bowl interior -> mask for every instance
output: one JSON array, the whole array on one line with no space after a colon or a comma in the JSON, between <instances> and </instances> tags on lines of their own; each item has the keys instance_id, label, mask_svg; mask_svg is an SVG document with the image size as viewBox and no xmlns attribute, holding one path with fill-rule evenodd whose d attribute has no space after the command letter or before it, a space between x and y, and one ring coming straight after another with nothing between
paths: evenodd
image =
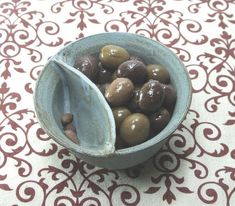
<instances>
[{"instance_id":1,"label":"bowl interior","mask_svg":"<svg viewBox=\"0 0 235 206\"><path fill-rule=\"evenodd\" d=\"M111 44L115 44L124 47L131 54L139 57L149 64L163 64L168 70L170 75L171 83L177 90L177 99L174 111L170 121L166 127L157 135L151 139L141 144L125 149L117 150L116 153L121 153L123 154L145 149L161 141L166 138L175 131L184 118L190 105L191 99L191 84L186 70L181 62L174 53L164 46L157 42L139 35L127 33L104 33L87 37L69 44L61 50L53 57L61 60L72 66L73 66L77 57L90 54L98 56L99 51L104 45ZM62 130L58 118L60 116L63 106L63 94L61 94L61 84L59 78L55 78L55 75L53 71L49 71L49 67L45 66L45 67L41 74L37 84L38 85L46 81L48 88L52 88L48 92L48 98L53 98L54 100L43 99L40 95L43 95L43 91L40 91L40 86L36 86L35 104L37 105L38 100L45 101L40 104L48 104L48 100L52 104L51 107L45 108L45 110L53 110L53 115L51 111L44 111L53 116L49 119L54 126L46 129L54 137L59 137L55 135L55 131L51 131L54 129L59 130L56 132L62 132ZM72 150L76 151L76 145L69 143L60 137L59 142L66 147L68 147ZM45 122L43 119L43 115L39 113L38 116L40 122Z\"/></svg>"}]
</instances>

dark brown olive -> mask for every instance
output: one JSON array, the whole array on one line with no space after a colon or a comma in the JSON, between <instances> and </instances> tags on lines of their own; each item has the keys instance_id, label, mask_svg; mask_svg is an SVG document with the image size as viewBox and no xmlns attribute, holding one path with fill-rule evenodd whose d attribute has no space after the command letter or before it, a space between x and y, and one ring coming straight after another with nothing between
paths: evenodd
<instances>
[{"instance_id":1,"label":"dark brown olive","mask_svg":"<svg viewBox=\"0 0 235 206\"><path fill-rule=\"evenodd\" d=\"M116 106L121 106L127 102L132 96L134 87L132 82L127 78L118 78L112 82L108 87L105 92L105 96L107 100L111 105Z\"/></svg>"},{"instance_id":2,"label":"dark brown olive","mask_svg":"<svg viewBox=\"0 0 235 206\"><path fill-rule=\"evenodd\" d=\"M96 58L92 56L85 56L78 58L76 62L75 63L74 67L78 69L80 71L90 79L93 80L95 77L98 71L98 66L97 68L98 63Z\"/></svg>"},{"instance_id":3,"label":"dark brown olive","mask_svg":"<svg viewBox=\"0 0 235 206\"><path fill-rule=\"evenodd\" d=\"M117 75L117 71L116 69L112 75L111 81L113 81L118 78Z\"/></svg>"},{"instance_id":4,"label":"dark brown olive","mask_svg":"<svg viewBox=\"0 0 235 206\"><path fill-rule=\"evenodd\" d=\"M64 133L68 138L74 142L74 143L79 144L79 139L78 141L77 135L74 131L70 130L65 130Z\"/></svg>"},{"instance_id":5,"label":"dark brown olive","mask_svg":"<svg viewBox=\"0 0 235 206\"><path fill-rule=\"evenodd\" d=\"M104 84L110 81L112 77L112 73L106 69L105 69L101 63L100 61L98 64L98 71L97 78L96 82L99 84Z\"/></svg>"},{"instance_id":6,"label":"dark brown olive","mask_svg":"<svg viewBox=\"0 0 235 206\"><path fill-rule=\"evenodd\" d=\"M103 47L102 48L99 57L100 60L103 65L109 70L114 71L120 64L129 59L129 53L123 48L119 46L115 45L107 45Z\"/></svg>"},{"instance_id":7,"label":"dark brown olive","mask_svg":"<svg viewBox=\"0 0 235 206\"><path fill-rule=\"evenodd\" d=\"M102 85L97 85L103 95L104 96L105 96L105 92L107 88L110 84L111 83L107 83Z\"/></svg>"},{"instance_id":8,"label":"dark brown olive","mask_svg":"<svg viewBox=\"0 0 235 206\"><path fill-rule=\"evenodd\" d=\"M130 101L128 107L131 111L132 112L141 112L141 110L138 104L139 99L140 89L139 87L135 87L133 92L133 96Z\"/></svg>"},{"instance_id":9,"label":"dark brown olive","mask_svg":"<svg viewBox=\"0 0 235 206\"><path fill-rule=\"evenodd\" d=\"M154 112L159 109L162 105L164 98L165 94L163 89L162 84L155 80L150 80L150 81L144 84L140 91L138 103L140 108L143 112Z\"/></svg>"},{"instance_id":10,"label":"dark brown olive","mask_svg":"<svg viewBox=\"0 0 235 206\"><path fill-rule=\"evenodd\" d=\"M165 98L163 104L166 108L170 108L174 107L176 100L177 96L175 88L171 85L163 85L163 88L165 92Z\"/></svg>"},{"instance_id":11,"label":"dark brown olive","mask_svg":"<svg viewBox=\"0 0 235 206\"><path fill-rule=\"evenodd\" d=\"M117 70L117 77L125 77L130 79L135 84L140 84L145 82L147 78L147 72L145 64L143 62L136 60L129 60L124 62L120 65L119 66Z\"/></svg>"},{"instance_id":12,"label":"dark brown olive","mask_svg":"<svg viewBox=\"0 0 235 206\"><path fill-rule=\"evenodd\" d=\"M130 115L122 122L122 123L120 127L120 135L121 137L128 145L133 146L143 142L147 139L150 129L150 123L148 118L144 115L140 113L135 113Z\"/></svg>"},{"instance_id":13,"label":"dark brown olive","mask_svg":"<svg viewBox=\"0 0 235 206\"><path fill-rule=\"evenodd\" d=\"M76 134L76 129L74 125L72 123L68 123L70 124L66 124L64 127L64 130L71 130L75 132Z\"/></svg>"},{"instance_id":14,"label":"dark brown olive","mask_svg":"<svg viewBox=\"0 0 235 206\"><path fill-rule=\"evenodd\" d=\"M63 126L64 126L72 122L73 120L73 115L70 113L66 113L62 115L61 118L61 122Z\"/></svg>"},{"instance_id":15,"label":"dark brown olive","mask_svg":"<svg viewBox=\"0 0 235 206\"><path fill-rule=\"evenodd\" d=\"M147 65L148 80L149 79L151 79L156 80L162 83L167 84L169 83L170 79L170 78L169 74L167 70L164 66L157 64L149 64L151 65Z\"/></svg>"},{"instance_id":16,"label":"dark brown olive","mask_svg":"<svg viewBox=\"0 0 235 206\"><path fill-rule=\"evenodd\" d=\"M128 146L121 137L117 135L116 137L115 148L116 149L122 149L128 147Z\"/></svg>"},{"instance_id":17,"label":"dark brown olive","mask_svg":"<svg viewBox=\"0 0 235 206\"><path fill-rule=\"evenodd\" d=\"M151 115L150 115L149 119L150 119L151 130L156 134L158 134L168 123L170 119L170 113L165 108L161 108L160 110L155 113Z\"/></svg>"},{"instance_id":18,"label":"dark brown olive","mask_svg":"<svg viewBox=\"0 0 235 206\"><path fill-rule=\"evenodd\" d=\"M127 108L123 107L116 107L112 109L113 115L115 120L116 128L117 129L119 129L120 125L125 118L131 114L131 113Z\"/></svg>"}]
</instances>

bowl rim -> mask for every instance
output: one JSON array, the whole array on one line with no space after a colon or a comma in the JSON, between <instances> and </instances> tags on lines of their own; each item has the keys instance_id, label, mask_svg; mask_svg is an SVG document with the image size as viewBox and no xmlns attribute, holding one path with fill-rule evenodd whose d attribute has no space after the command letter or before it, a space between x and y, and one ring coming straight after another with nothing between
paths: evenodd
<instances>
[{"instance_id":1,"label":"bowl rim","mask_svg":"<svg viewBox=\"0 0 235 206\"><path fill-rule=\"evenodd\" d=\"M177 55L166 46L160 42L144 36L139 34L127 32L100 32L102 33L98 33L72 41L60 49L52 56L50 58L46 63L43 68L36 82L35 88L33 96L34 102L34 106L36 105L36 101L37 91L38 85L41 78L44 70L49 63L51 59L52 59L57 56L56 55L64 50L71 45L79 41L81 41L85 39L87 40L90 38L95 38L98 36L115 35L128 36L141 39L141 40L149 42L152 44L156 44L171 53L172 55L175 59L181 66L186 76L187 84L188 89L189 93L188 95L187 102L185 102L186 107L185 105L184 111L181 115L178 121L173 125L172 125L166 132L164 128L160 133L156 135L152 138L140 144L126 148L114 150L114 152L108 155L124 155L132 153L135 153L139 151L145 150L170 137L170 135L176 131L179 126L184 120L187 114L191 104L192 98L192 84L187 70L182 62ZM48 134L59 144L73 151L74 152L79 152L71 148L70 148L63 144L56 138L54 137L53 132L50 132L42 122L43 122L40 117L40 112L38 112L36 106L35 109L40 125L45 131ZM106 156L107 154L104 155L88 154L87 155L95 157L102 157ZM157 138L161 132L165 131L165 135L161 138ZM71 141L71 145L72 144L76 147L77 145Z\"/></svg>"}]
</instances>

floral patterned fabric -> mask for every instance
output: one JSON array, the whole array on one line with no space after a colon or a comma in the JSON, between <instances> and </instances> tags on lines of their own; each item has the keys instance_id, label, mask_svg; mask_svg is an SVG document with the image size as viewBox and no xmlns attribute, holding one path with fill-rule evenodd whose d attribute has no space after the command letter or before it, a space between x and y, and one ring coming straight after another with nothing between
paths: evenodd
<instances>
[{"instance_id":1,"label":"floral patterned fabric","mask_svg":"<svg viewBox=\"0 0 235 206\"><path fill-rule=\"evenodd\" d=\"M235 206L235 13L235 0L96 0L0 0L0 205L7 206L42 205L75 206L92 205L112 206L130 205L153 206L157 205L166 206L200 205ZM92 166L74 156L47 136L39 126L34 110L32 97L35 83L41 70L49 57L53 55L66 44L77 39L98 33L116 31L136 33L161 42L170 48L183 62L191 78L193 89L193 97L191 106L186 118L160 151L152 158L146 162L134 168L120 171L113 171Z\"/></svg>"}]
</instances>

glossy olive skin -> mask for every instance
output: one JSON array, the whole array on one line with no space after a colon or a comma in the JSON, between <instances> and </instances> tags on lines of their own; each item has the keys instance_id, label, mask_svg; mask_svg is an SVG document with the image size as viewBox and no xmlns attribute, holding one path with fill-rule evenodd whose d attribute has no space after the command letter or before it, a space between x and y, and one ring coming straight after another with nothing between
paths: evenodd
<instances>
[{"instance_id":1,"label":"glossy olive skin","mask_svg":"<svg viewBox=\"0 0 235 206\"><path fill-rule=\"evenodd\" d=\"M64 113L61 117L61 122L63 126L64 126L72 122L73 120L73 115L70 113Z\"/></svg>"},{"instance_id":2,"label":"glossy olive skin","mask_svg":"<svg viewBox=\"0 0 235 206\"><path fill-rule=\"evenodd\" d=\"M97 68L98 63L97 59L95 57L91 56L85 56L78 58L76 62L75 63L74 67L76 68L89 78L89 79L94 80L94 78L95 78L98 71L98 66Z\"/></svg>"},{"instance_id":3,"label":"glossy olive skin","mask_svg":"<svg viewBox=\"0 0 235 206\"><path fill-rule=\"evenodd\" d=\"M163 104L166 108L172 109L172 107L174 107L177 97L177 94L175 88L171 85L163 85L163 88L165 92L165 98Z\"/></svg>"},{"instance_id":4,"label":"glossy olive skin","mask_svg":"<svg viewBox=\"0 0 235 206\"><path fill-rule=\"evenodd\" d=\"M157 64L149 64L151 65L147 65L147 69L148 79L151 79L156 80L162 83L167 84L169 83L170 79L169 73L165 67L161 65Z\"/></svg>"},{"instance_id":5,"label":"glossy olive skin","mask_svg":"<svg viewBox=\"0 0 235 206\"><path fill-rule=\"evenodd\" d=\"M140 84L144 83L147 79L147 72L145 64L143 62L136 60L129 60L124 62L120 65L119 66L117 70L117 77L124 77L128 78L135 84Z\"/></svg>"},{"instance_id":6,"label":"glossy olive skin","mask_svg":"<svg viewBox=\"0 0 235 206\"><path fill-rule=\"evenodd\" d=\"M114 71L120 64L129 59L129 53L123 48L119 46L115 45L107 45L103 47L102 48L99 57L100 60L103 65L109 70Z\"/></svg>"},{"instance_id":7,"label":"glossy olive skin","mask_svg":"<svg viewBox=\"0 0 235 206\"><path fill-rule=\"evenodd\" d=\"M140 61L144 63L142 59L140 57L134 56L130 56L130 60L136 60Z\"/></svg>"},{"instance_id":8,"label":"glossy olive skin","mask_svg":"<svg viewBox=\"0 0 235 206\"><path fill-rule=\"evenodd\" d=\"M150 127L150 123L148 118L144 115L140 113L136 113L129 115L122 123L120 127L120 136L128 145L133 146L141 143L147 140L148 134L149 136Z\"/></svg>"},{"instance_id":9,"label":"glossy olive skin","mask_svg":"<svg viewBox=\"0 0 235 206\"><path fill-rule=\"evenodd\" d=\"M162 84L155 80L150 80L149 82L145 83L142 87L140 91L138 102L138 104L141 110L148 113L157 111L162 105L164 99L165 93L163 89Z\"/></svg>"},{"instance_id":10,"label":"glossy olive skin","mask_svg":"<svg viewBox=\"0 0 235 206\"><path fill-rule=\"evenodd\" d=\"M115 121L117 131L118 130L120 126L124 119L126 119L131 113L127 108L123 107L116 107L112 109L113 114Z\"/></svg>"},{"instance_id":11,"label":"glossy olive skin","mask_svg":"<svg viewBox=\"0 0 235 206\"><path fill-rule=\"evenodd\" d=\"M159 133L160 131L164 129L164 128L168 123L170 120L170 114L167 109L163 108L160 109L160 110L149 116L150 123L151 127L151 129L155 134L155 135Z\"/></svg>"},{"instance_id":12,"label":"glossy olive skin","mask_svg":"<svg viewBox=\"0 0 235 206\"><path fill-rule=\"evenodd\" d=\"M128 105L128 109L129 108L131 112L141 112L141 110L138 104L140 92L140 88L139 87L135 87L134 91L133 92L133 96L130 101Z\"/></svg>"},{"instance_id":13,"label":"glossy olive skin","mask_svg":"<svg viewBox=\"0 0 235 206\"><path fill-rule=\"evenodd\" d=\"M105 92L105 97L109 103L113 106L121 106L123 105L132 97L133 93L134 86L132 82L127 78L118 78L112 82L108 87Z\"/></svg>"},{"instance_id":14,"label":"glossy olive skin","mask_svg":"<svg viewBox=\"0 0 235 206\"><path fill-rule=\"evenodd\" d=\"M97 80L95 81L99 84L104 84L110 81L111 81L112 75L112 73L105 68L104 67L100 61L98 64L98 73L96 78Z\"/></svg>"}]
</instances>

